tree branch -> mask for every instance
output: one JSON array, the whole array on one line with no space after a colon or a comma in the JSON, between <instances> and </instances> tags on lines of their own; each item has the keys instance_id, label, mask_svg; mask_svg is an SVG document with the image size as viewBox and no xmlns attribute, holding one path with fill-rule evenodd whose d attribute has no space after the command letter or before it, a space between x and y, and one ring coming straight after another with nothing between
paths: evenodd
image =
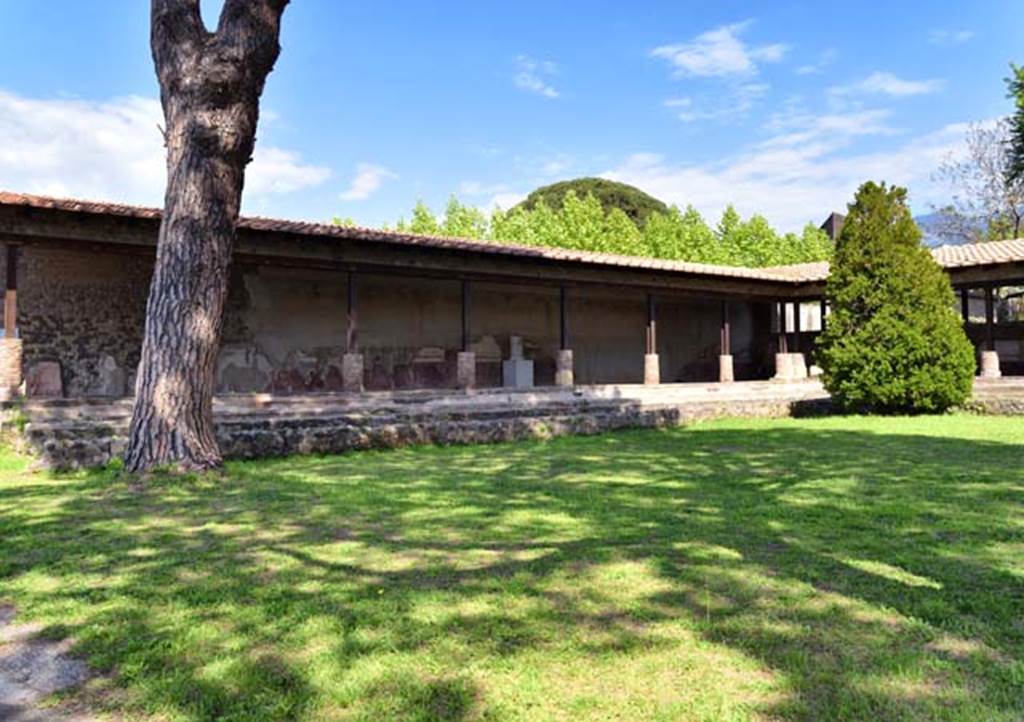
<instances>
[{"instance_id":1,"label":"tree branch","mask_svg":"<svg viewBox=\"0 0 1024 722\"><path fill-rule=\"evenodd\" d=\"M151 0L151 49L158 76L181 66L182 55L193 55L208 34L202 21L199 0Z\"/></svg>"},{"instance_id":2,"label":"tree branch","mask_svg":"<svg viewBox=\"0 0 1024 722\"><path fill-rule=\"evenodd\" d=\"M281 17L289 0L226 0L220 16L216 35L218 45L249 66L253 75L264 76L270 72L280 51L278 41Z\"/></svg>"}]
</instances>

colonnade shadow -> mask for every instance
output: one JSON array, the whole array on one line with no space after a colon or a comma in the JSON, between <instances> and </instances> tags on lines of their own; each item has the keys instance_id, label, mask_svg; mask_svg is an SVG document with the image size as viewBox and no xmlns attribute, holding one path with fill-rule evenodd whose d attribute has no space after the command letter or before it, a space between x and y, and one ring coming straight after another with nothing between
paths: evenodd
<instances>
[{"instance_id":1,"label":"colonnade shadow","mask_svg":"<svg viewBox=\"0 0 1024 722\"><path fill-rule=\"evenodd\" d=\"M774 693L751 700L750 714L797 719L1020 718L1024 713L1024 580L1011 555L1023 545L1024 453L1019 446L974 439L872 432L830 421L631 432L482 447L429 448L232 464L227 477L155 481L140 490L99 472L0 488L0 525L5 553L0 565L0 595L52 623L46 634L74 636L93 664L112 673L138 709L172 710L188 719L301 719L328 704L369 719L497 719L514 715L467 669L515 660L587 629L572 650L581 659L673 648L666 624L742 655L774 680ZM605 566L622 563L642 565L646 575L627 603L592 578ZM366 660L431 659L430 674L400 664L376 675L367 673ZM210 658L222 659L227 673L211 674ZM425 606L439 604L449 611L424 614Z\"/></svg>"}]
</instances>

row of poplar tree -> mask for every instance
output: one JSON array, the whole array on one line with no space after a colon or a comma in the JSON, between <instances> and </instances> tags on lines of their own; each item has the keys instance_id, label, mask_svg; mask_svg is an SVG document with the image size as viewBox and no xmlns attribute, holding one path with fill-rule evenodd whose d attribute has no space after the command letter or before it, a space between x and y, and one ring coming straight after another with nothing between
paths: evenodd
<instances>
[{"instance_id":1,"label":"row of poplar tree","mask_svg":"<svg viewBox=\"0 0 1024 722\"><path fill-rule=\"evenodd\" d=\"M506 242L532 246L544 246L714 264L758 267L826 260L832 256L833 243L825 233L810 223L799 233L778 233L762 215L756 215L744 220L731 205L724 211L717 225L712 228L692 205L683 210L673 206L665 213L654 213L639 227L619 208L604 209L594 196L579 197L570 191L559 209L540 203L530 210L520 206L508 211L497 209L488 215L478 208L462 203L454 196L450 199L443 215L437 217L423 201L416 205L409 220L402 219L391 229L405 232ZM351 225L350 220L335 219L338 224Z\"/></svg>"}]
</instances>

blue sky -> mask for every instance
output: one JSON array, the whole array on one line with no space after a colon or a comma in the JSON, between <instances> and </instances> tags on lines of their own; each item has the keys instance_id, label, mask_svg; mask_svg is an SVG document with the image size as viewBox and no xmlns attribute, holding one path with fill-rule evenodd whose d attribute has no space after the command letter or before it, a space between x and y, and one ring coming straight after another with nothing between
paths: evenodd
<instances>
[{"instance_id":1,"label":"blue sky","mask_svg":"<svg viewBox=\"0 0 1024 722\"><path fill-rule=\"evenodd\" d=\"M730 201L744 214L761 212L783 230L794 229L842 207L860 182L873 177L908 185L917 213L949 195L931 176L943 158L958 151L968 122L983 122L1008 112L1002 80L1011 61L1023 62L1024 3L1018 1L853 3L845 2L663 2L605 3L353 2L294 0L284 16L281 58L266 87L256 160L251 167L244 206L247 213L313 219L342 215L370 225L395 220L421 198L438 211L452 192L477 205L508 207L537 185L579 175L602 175L635 184L669 202L694 205L713 220ZM148 48L148 1L0 2L0 188L153 204L162 200L163 167L156 85ZM203 2L208 24L214 24L219 2Z\"/></svg>"}]
</instances>

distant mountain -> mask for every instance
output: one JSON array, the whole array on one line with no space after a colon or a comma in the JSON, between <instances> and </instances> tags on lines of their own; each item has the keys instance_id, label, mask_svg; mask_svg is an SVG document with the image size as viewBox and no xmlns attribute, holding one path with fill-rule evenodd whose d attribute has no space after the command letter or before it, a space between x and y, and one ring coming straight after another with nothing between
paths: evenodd
<instances>
[{"instance_id":1,"label":"distant mountain","mask_svg":"<svg viewBox=\"0 0 1024 722\"><path fill-rule=\"evenodd\" d=\"M962 237L943 234L941 229L942 223L941 213L937 212L938 211L914 217L914 220L921 229L924 235L923 243L930 247L935 247L945 245L960 245L965 242Z\"/></svg>"}]
</instances>

